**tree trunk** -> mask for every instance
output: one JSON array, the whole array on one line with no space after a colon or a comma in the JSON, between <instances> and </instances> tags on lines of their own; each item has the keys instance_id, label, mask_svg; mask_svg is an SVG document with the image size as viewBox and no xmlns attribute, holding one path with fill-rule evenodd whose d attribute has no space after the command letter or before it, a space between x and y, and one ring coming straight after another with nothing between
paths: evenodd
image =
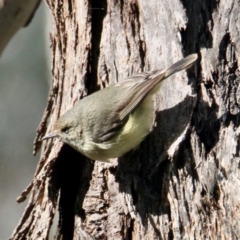
<instances>
[{"instance_id":1,"label":"tree trunk","mask_svg":"<svg viewBox=\"0 0 240 240\"><path fill-rule=\"evenodd\" d=\"M53 30L51 36L52 46L52 69L53 81L46 110L38 130L35 145L35 153L42 146L41 158L33 181L17 201L23 201L31 189L31 194L28 206L19 224L12 235L12 239L47 239L58 204L60 216L56 239L237 239L240 235L240 215L239 142L239 68L240 39L238 18L240 10L240 3L236 0L207 1L167 0L157 1L153 0L89 1L56 1L46 0L52 15ZM156 98L156 123L153 131L141 144L138 148L111 163L93 162L58 140L41 143L40 139L46 132L50 132L53 124L59 116L72 107L76 101L97 90L122 80L133 73L164 68L185 56L196 51L199 55L199 61L190 71L178 73L165 82Z\"/></svg>"}]
</instances>

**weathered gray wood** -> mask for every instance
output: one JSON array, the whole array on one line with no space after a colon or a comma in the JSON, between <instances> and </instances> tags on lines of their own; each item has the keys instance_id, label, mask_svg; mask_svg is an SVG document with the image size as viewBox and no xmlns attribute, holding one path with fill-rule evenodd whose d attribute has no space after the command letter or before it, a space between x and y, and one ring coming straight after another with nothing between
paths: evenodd
<instances>
[{"instance_id":1,"label":"weathered gray wood","mask_svg":"<svg viewBox=\"0 0 240 240\"><path fill-rule=\"evenodd\" d=\"M236 239L240 237L239 186L239 67L239 25L238 20L240 5L237 0L213 1L144 0L122 1L93 1L91 7L87 0L72 2L47 0L53 19L52 46L53 60L52 65L53 85L43 120L39 128L35 144L37 150L39 146L39 139L51 128L54 121L80 98L98 89L121 80L135 72L163 68L193 52L199 52L199 62L187 73L181 72L166 81L156 98L156 125L152 134L134 151L109 164L98 162L92 163L70 148L63 145L57 140L44 143L40 162L32 186L32 192L27 210L11 239L24 239L31 235L35 239L46 239L57 204L57 196L60 195L60 224L56 239L69 239L73 233L73 224L66 225L75 218L74 239ZM22 200L31 188L21 195Z\"/></svg>"}]
</instances>

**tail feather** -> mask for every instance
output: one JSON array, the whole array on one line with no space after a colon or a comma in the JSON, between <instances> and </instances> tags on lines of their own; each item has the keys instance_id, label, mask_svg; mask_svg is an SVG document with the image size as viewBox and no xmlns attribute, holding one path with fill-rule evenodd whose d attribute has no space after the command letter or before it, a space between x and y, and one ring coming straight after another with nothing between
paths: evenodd
<instances>
[{"instance_id":1,"label":"tail feather","mask_svg":"<svg viewBox=\"0 0 240 240\"><path fill-rule=\"evenodd\" d=\"M190 68L195 61L197 60L198 56L197 54L192 54L186 57L187 58L182 59L175 63L171 66L165 70L165 74L164 78L166 78L170 76L179 71Z\"/></svg>"}]
</instances>

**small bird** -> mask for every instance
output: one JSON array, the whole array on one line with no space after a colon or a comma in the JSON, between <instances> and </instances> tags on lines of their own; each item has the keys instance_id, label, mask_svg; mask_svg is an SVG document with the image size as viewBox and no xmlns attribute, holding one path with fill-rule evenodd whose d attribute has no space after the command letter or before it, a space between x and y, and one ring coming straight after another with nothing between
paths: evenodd
<instances>
[{"instance_id":1,"label":"small bird","mask_svg":"<svg viewBox=\"0 0 240 240\"><path fill-rule=\"evenodd\" d=\"M145 72L131 76L120 82L98 91L82 99L72 108L60 117L54 124L52 133L43 137L42 140L55 137L59 138L65 143L69 145L79 152L91 159L107 162L112 158L117 158L139 145L141 142L152 130L155 118L153 95L160 89L162 81L178 71L190 68L198 58L197 54L192 54L163 70L157 70L149 72Z\"/></svg>"}]
</instances>

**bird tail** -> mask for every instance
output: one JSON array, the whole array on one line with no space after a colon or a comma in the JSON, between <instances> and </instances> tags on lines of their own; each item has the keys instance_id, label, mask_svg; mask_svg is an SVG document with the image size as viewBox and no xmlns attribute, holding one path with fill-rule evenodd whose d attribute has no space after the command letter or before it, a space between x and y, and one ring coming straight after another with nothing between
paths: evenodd
<instances>
[{"instance_id":1,"label":"bird tail","mask_svg":"<svg viewBox=\"0 0 240 240\"><path fill-rule=\"evenodd\" d=\"M164 79L165 79L177 72L182 70L190 68L195 61L197 60L198 56L197 54L192 54L182 59L175 63L171 66L165 70L165 74Z\"/></svg>"}]
</instances>

